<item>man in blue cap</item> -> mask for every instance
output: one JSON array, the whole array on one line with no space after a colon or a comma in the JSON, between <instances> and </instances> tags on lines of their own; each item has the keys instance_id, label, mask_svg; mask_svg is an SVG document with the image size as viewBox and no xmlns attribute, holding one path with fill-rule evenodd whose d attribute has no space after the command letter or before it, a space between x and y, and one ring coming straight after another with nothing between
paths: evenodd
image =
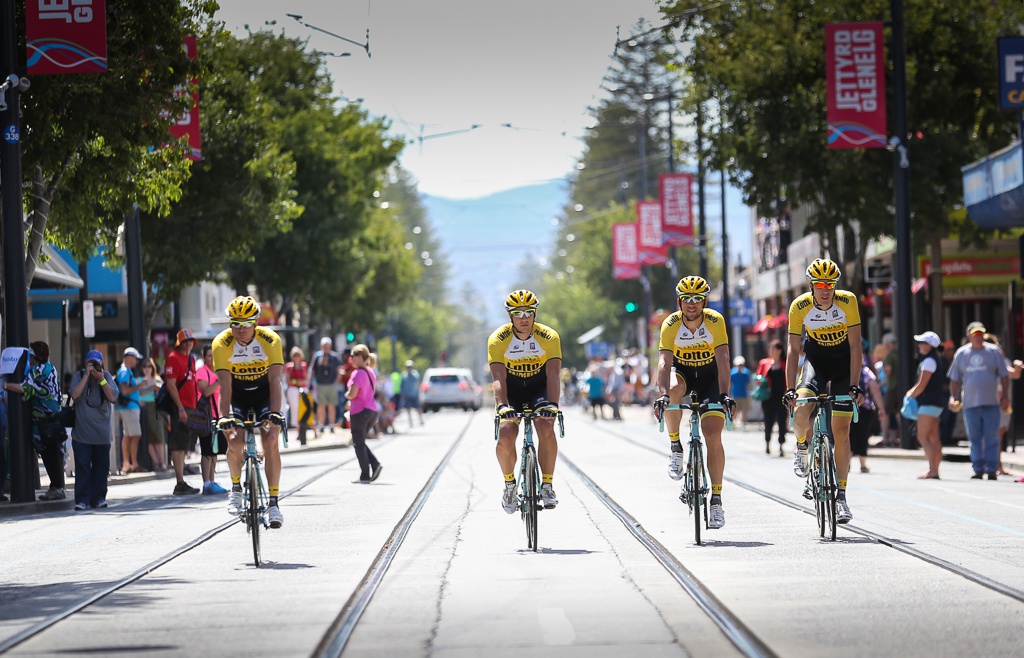
<instances>
[{"instance_id":1,"label":"man in blue cap","mask_svg":"<svg viewBox=\"0 0 1024 658\"><path fill-rule=\"evenodd\" d=\"M103 368L104 355L95 349L85 355L85 366L73 375L70 388L75 410L75 425L72 431L72 444L75 462L75 511L83 511L89 508L106 508L107 482L110 465L110 449L113 438L111 422L112 406L117 400L116 382L114 376Z\"/></svg>"}]
</instances>

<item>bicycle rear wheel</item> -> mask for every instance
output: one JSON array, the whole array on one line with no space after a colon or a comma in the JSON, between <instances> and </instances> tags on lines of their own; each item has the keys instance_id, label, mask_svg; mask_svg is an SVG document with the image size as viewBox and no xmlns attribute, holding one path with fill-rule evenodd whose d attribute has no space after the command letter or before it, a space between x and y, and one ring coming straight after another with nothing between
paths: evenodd
<instances>
[{"instance_id":1,"label":"bicycle rear wheel","mask_svg":"<svg viewBox=\"0 0 1024 658\"><path fill-rule=\"evenodd\" d=\"M837 495L838 489L837 476L834 455L830 439L822 440L822 475L824 496L823 503L826 519L825 532L829 533L831 541L835 541L837 534Z\"/></svg>"},{"instance_id":2,"label":"bicycle rear wheel","mask_svg":"<svg viewBox=\"0 0 1024 658\"><path fill-rule=\"evenodd\" d=\"M531 446L526 446L525 465L523 476L525 478L523 490L524 495L523 506L523 516L526 528L528 547L534 551L538 552L538 522L537 517L539 501L539 473L535 449Z\"/></svg>"},{"instance_id":3,"label":"bicycle rear wheel","mask_svg":"<svg viewBox=\"0 0 1024 658\"><path fill-rule=\"evenodd\" d=\"M258 479L258 466L255 459L246 459L246 488L247 506L245 512L246 521L252 541L254 561L254 566L258 567L261 562L260 539L260 503Z\"/></svg>"},{"instance_id":4,"label":"bicycle rear wheel","mask_svg":"<svg viewBox=\"0 0 1024 658\"><path fill-rule=\"evenodd\" d=\"M702 510L705 506L704 496L702 491L704 487L702 450L699 443L690 447L687 471L688 498L690 509L694 521L695 543L701 546ZM706 519L706 508L703 515Z\"/></svg>"}]
</instances>

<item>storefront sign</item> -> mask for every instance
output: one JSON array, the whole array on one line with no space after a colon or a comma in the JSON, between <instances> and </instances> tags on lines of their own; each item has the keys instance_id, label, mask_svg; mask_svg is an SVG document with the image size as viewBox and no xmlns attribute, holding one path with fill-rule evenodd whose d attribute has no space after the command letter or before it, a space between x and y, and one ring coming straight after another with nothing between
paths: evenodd
<instances>
[{"instance_id":1,"label":"storefront sign","mask_svg":"<svg viewBox=\"0 0 1024 658\"><path fill-rule=\"evenodd\" d=\"M885 70L883 24L878 22L826 24L825 56L826 62L828 145L829 149L862 148L885 148L887 141L885 90Z\"/></svg>"},{"instance_id":2,"label":"storefront sign","mask_svg":"<svg viewBox=\"0 0 1024 658\"><path fill-rule=\"evenodd\" d=\"M620 223L612 225L612 241L613 275L615 280L632 279L640 278L640 271L637 238L637 223Z\"/></svg>"},{"instance_id":3,"label":"storefront sign","mask_svg":"<svg viewBox=\"0 0 1024 658\"><path fill-rule=\"evenodd\" d=\"M659 178L659 193L662 216L662 235L666 246L692 246L694 242L694 228L692 208L692 182L694 177L690 174L662 174Z\"/></svg>"},{"instance_id":4,"label":"storefront sign","mask_svg":"<svg viewBox=\"0 0 1024 658\"><path fill-rule=\"evenodd\" d=\"M1024 37L1002 37L997 39L998 45L999 87L1000 105L1001 109L1024 109Z\"/></svg>"},{"instance_id":5,"label":"storefront sign","mask_svg":"<svg viewBox=\"0 0 1024 658\"><path fill-rule=\"evenodd\" d=\"M941 269L943 289L994 286L1006 284L1015 279L1020 279L1020 254L1003 252L1001 253L974 253L943 256ZM933 271L931 258L927 256L919 256L918 277L929 277Z\"/></svg>"},{"instance_id":6,"label":"storefront sign","mask_svg":"<svg viewBox=\"0 0 1024 658\"><path fill-rule=\"evenodd\" d=\"M662 220L660 202L646 202L642 201L637 203L637 220L639 259L639 265L657 265L664 264L667 260L667 249L662 238L661 224Z\"/></svg>"},{"instance_id":7,"label":"storefront sign","mask_svg":"<svg viewBox=\"0 0 1024 658\"><path fill-rule=\"evenodd\" d=\"M98 73L107 71L106 15L105 0L29 0L25 3L27 67L29 75L56 74Z\"/></svg>"}]
</instances>

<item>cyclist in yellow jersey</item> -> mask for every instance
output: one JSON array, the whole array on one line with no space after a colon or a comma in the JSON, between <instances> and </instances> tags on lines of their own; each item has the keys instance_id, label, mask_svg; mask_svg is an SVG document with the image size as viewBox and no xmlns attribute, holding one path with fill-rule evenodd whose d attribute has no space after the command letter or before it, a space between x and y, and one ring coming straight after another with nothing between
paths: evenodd
<instances>
[{"instance_id":1,"label":"cyclist in yellow jersey","mask_svg":"<svg viewBox=\"0 0 1024 658\"><path fill-rule=\"evenodd\" d=\"M830 395L850 395L855 401L838 401L834 403L831 423L835 445L835 458L839 491L837 495L837 523L846 524L854 518L845 498L850 459L849 437L853 406L864 393L858 386L862 365L861 323L857 296L850 292L836 289L841 273L837 264L828 259L816 259L805 269L810 291L794 299L789 312L789 357L786 362L787 391L783 399L792 407L797 398L810 398L827 391ZM800 477L806 477L808 448L806 440L811 424L812 405L796 405L794 423L797 442L794 460L794 473ZM802 369L796 356L803 350L805 357Z\"/></svg>"},{"instance_id":2,"label":"cyclist in yellow jersey","mask_svg":"<svg viewBox=\"0 0 1024 658\"><path fill-rule=\"evenodd\" d=\"M529 408L541 416L533 422L539 440L538 459L542 474L541 497L546 509L554 508L558 502L553 486L553 473L557 456L557 443L554 426L559 404L561 356L560 339L556 331L535 321L539 301L532 291L520 289L509 294L504 303L511 322L496 329L488 339L488 354L497 416L501 419L496 453L505 483L502 499L503 509L510 514L516 511L516 494L515 489L516 443L519 427L515 414Z\"/></svg>"},{"instance_id":3,"label":"cyclist in yellow jersey","mask_svg":"<svg viewBox=\"0 0 1024 658\"><path fill-rule=\"evenodd\" d=\"M661 330L659 348L660 352L657 383L661 396L655 403L655 412L659 419L664 412L669 434L671 451L669 476L676 481L683 477L684 457L680 436L682 411L677 409L665 410L666 405L678 405L687 393L702 406L701 429L707 444L707 466L712 485L708 524L710 530L724 527L725 519L721 498L725 459L722 435L725 419L724 408L729 407L731 411L735 404L727 395L730 381L730 353L724 318L717 311L707 308L707 297L711 290L706 280L698 276L689 276L681 279L676 286L677 310L664 320ZM707 409L708 404L721 404L720 408Z\"/></svg>"},{"instance_id":4,"label":"cyclist in yellow jersey","mask_svg":"<svg viewBox=\"0 0 1024 658\"><path fill-rule=\"evenodd\" d=\"M228 502L229 512L238 515L241 511L241 472L244 455L244 438L237 429L237 423L246 420L251 411L263 424L260 430L269 495L268 521L271 528L280 528L284 522L278 503L281 461L277 438L286 421L282 413L284 364L281 338L273 331L256 325L262 309L253 297L241 296L232 301L225 312L230 319L229 328L218 335L213 342L213 366L221 385L220 416L218 426L228 440L227 460L232 484Z\"/></svg>"}]
</instances>

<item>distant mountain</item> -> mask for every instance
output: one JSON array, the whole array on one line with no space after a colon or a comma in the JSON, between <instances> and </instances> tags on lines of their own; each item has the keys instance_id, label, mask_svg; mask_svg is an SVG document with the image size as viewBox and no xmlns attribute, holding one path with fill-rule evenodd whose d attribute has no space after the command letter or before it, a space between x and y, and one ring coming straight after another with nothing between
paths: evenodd
<instances>
[{"instance_id":1,"label":"distant mountain","mask_svg":"<svg viewBox=\"0 0 1024 658\"><path fill-rule=\"evenodd\" d=\"M569 200L567 183L560 181L521 187L474 199L450 199L422 194L422 199L435 232L441 241L452 270L450 289L452 298L458 300L467 285L471 285L491 317L490 307L495 307L516 282L516 274L528 257L537 260L548 256L554 243L557 226L553 223Z\"/></svg>"}]
</instances>

